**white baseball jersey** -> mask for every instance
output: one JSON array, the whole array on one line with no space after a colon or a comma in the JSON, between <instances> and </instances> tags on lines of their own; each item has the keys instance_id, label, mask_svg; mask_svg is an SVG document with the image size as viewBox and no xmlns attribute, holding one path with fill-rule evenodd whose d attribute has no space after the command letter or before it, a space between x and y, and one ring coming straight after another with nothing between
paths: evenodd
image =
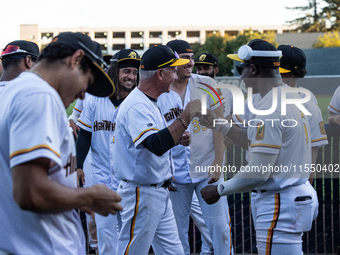
<instances>
[{"instance_id":1,"label":"white baseball jersey","mask_svg":"<svg viewBox=\"0 0 340 255\"><path fill-rule=\"evenodd\" d=\"M215 154L213 140L213 131L200 125L198 118L194 118L188 128L192 136L191 140L192 140L190 147L180 146L176 146L172 148L173 156L176 170L174 176L179 183L184 183L199 182L208 177L208 173L195 172L195 166L210 166L214 160ZM174 91L170 90L170 93L164 93L159 97L157 101L166 121L168 126L171 125L184 109L190 100L201 99L201 95L205 95L207 99L207 105L212 111L221 105L217 96L214 92L216 83L212 78L205 76L194 74L192 76L189 80L186 90L184 105L182 105L181 97ZM219 97L224 101L224 96L220 92ZM214 98L210 97L211 94Z\"/></svg>"},{"instance_id":2,"label":"white baseball jersey","mask_svg":"<svg viewBox=\"0 0 340 255\"><path fill-rule=\"evenodd\" d=\"M8 82L9 81L0 81L0 92L1 92Z\"/></svg>"},{"instance_id":3,"label":"white baseball jersey","mask_svg":"<svg viewBox=\"0 0 340 255\"><path fill-rule=\"evenodd\" d=\"M110 162L110 135L115 129L115 124L117 111L118 111L108 97L102 98L89 95L85 107L82 112L80 119L78 121L78 125L85 130L92 133L91 143L92 161L91 165L92 167L92 184L104 183L113 190L117 189L120 180L111 177Z\"/></svg>"},{"instance_id":4,"label":"white baseball jersey","mask_svg":"<svg viewBox=\"0 0 340 255\"><path fill-rule=\"evenodd\" d=\"M161 156L157 156L144 147L141 143L145 138L167 127L166 123L158 107L142 92L136 87L122 103L117 117L116 128L115 143L114 160L113 164L116 168L116 173L117 177L123 180L131 181L142 185L155 184L160 183L171 178L173 174L173 164L170 150L166 152Z\"/></svg>"},{"instance_id":5,"label":"white baseball jersey","mask_svg":"<svg viewBox=\"0 0 340 255\"><path fill-rule=\"evenodd\" d=\"M232 93L229 89L225 88L218 88L218 83L216 84L217 88L216 90L221 97L223 106L224 116L225 118L230 115L232 115L233 111L233 97Z\"/></svg>"},{"instance_id":6,"label":"white baseball jersey","mask_svg":"<svg viewBox=\"0 0 340 255\"><path fill-rule=\"evenodd\" d=\"M260 190L279 190L291 186L296 186L304 183L308 180L309 172L305 172L304 164L310 164L311 160L311 145L309 125L307 117L303 115L295 105L288 104L286 107L287 110L286 115L281 115L281 90L287 84L277 87L278 93L278 106L274 113L267 115L256 115L252 124L252 127L248 127L249 152L251 157L253 152L258 152L278 155L274 165L280 171L272 171L270 178L256 189ZM271 90L260 100L257 106L259 110L269 109L272 104L272 94L273 90ZM301 97L296 93L290 93L286 96L291 99ZM299 165L303 166L302 172ZM295 120L298 125L295 126ZM267 121L269 120L276 120L274 121Z\"/></svg>"},{"instance_id":7,"label":"white baseball jersey","mask_svg":"<svg viewBox=\"0 0 340 255\"><path fill-rule=\"evenodd\" d=\"M75 171L75 149L74 140L68 129L68 120L62 100L56 90L34 73L22 72L18 78L7 84L0 96L2 104L0 111L1 118L0 123L0 166L2 173L0 180L1 195L0 200L0 250L15 254L85 254L85 243L83 231L78 214L75 210L52 214L44 213L37 213L21 210L13 198L12 188L13 184L11 168L20 164L42 157L49 158L52 164L47 176L52 180L68 187L77 188L77 175Z\"/></svg>"},{"instance_id":8,"label":"white baseball jersey","mask_svg":"<svg viewBox=\"0 0 340 255\"><path fill-rule=\"evenodd\" d=\"M327 145L328 143L326 132L324 128L324 123L322 118L322 114L320 109L317 105L317 101L315 95L310 91L311 95L311 99L306 103L304 103L305 108L312 114L307 116L309 122L311 141L311 147L321 147ZM248 128L248 121L250 120L250 116L254 117L250 111L248 105L248 100L245 100L244 105L244 115L240 115L234 114L232 116L233 121L240 127L244 128ZM257 107L258 102L262 99L261 94L257 93L253 95L252 102L255 109L259 109ZM299 93L300 97L303 98L305 97L305 93Z\"/></svg>"},{"instance_id":9,"label":"white baseball jersey","mask_svg":"<svg viewBox=\"0 0 340 255\"><path fill-rule=\"evenodd\" d=\"M340 85L335 91L333 95L330 103L328 107L329 111L330 111L335 114L340 114Z\"/></svg>"}]
</instances>

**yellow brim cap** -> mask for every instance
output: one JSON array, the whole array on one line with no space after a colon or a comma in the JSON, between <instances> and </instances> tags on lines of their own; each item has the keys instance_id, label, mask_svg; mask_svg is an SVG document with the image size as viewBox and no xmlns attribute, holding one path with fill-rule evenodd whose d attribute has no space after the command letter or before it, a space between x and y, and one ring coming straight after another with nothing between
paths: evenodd
<instances>
[{"instance_id":1,"label":"yellow brim cap","mask_svg":"<svg viewBox=\"0 0 340 255\"><path fill-rule=\"evenodd\" d=\"M282 73L290 73L291 71L292 70L285 69L281 67L279 67L279 72Z\"/></svg>"},{"instance_id":2,"label":"yellow brim cap","mask_svg":"<svg viewBox=\"0 0 340 255\"><path fill-rule=\"evenodd\" d=\"M240 59L238 55L239 54L228 54L227 57L235 61L241 62L244 63L244 60Z\"/></svg>"},{"instance_id":3,"label":"yellow brim cap","mask_svg":"<svg viewBox=\"0 0 340 255\"><path fill-rule=\"evenodd\" d=\"M172 64L169 66L179 66L184 65L190 62L190 60L188 59L184 59L180 58L178 59Z\"/></svg>"}]
</instances>

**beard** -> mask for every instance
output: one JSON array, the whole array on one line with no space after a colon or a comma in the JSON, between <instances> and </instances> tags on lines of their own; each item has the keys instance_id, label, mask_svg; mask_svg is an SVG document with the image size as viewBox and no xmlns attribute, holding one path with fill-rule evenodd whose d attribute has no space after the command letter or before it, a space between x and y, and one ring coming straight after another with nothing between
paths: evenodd
<instances>
[{"instance_id":1,"label":"beard","mask_svg":"<svg viewBox=\"0 0 340 255\"><path fill-rule=\"evenodd\" d=\"M213 78L214 79L215 78L214 75L215 77L214 72L213 70L210 74L202 74L203 76L207 76Z\"/></svg>"}]
</instances>

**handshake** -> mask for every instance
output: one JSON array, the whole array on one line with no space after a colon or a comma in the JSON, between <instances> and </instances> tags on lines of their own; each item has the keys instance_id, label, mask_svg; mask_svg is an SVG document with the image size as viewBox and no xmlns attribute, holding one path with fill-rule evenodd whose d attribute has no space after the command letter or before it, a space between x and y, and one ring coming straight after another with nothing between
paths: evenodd
<instances>
[{"instance_id":1,"label":"handshake","mask_svg":"<svg viewBox=\"0 0 340 255\"><path fill-rule=\"evenodd\" d=\"M204 126L210 129L216 129L218 132L222 124L227 124L227 121L218 117L215 112L209 109L205 108L203 108L201 101L198 99L194 99L196 100L191 100L188 104L186 108L190 110L190 118L191 120L196 117L199 119L200 125Z\"/></svg>"}]
</instances>

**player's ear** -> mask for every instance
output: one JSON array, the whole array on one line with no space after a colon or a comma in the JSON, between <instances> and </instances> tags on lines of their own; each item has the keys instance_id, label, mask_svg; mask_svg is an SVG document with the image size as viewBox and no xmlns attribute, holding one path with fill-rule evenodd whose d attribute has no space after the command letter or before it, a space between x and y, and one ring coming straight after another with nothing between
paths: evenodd
<instances>
[{"instance_id":1,"label":"player's ear","mask_svg":"<svg viewBox=\"0 0 340 255\"><path fill-rule=\"evenodd\" d=\"M71 65L73 68L79 64L82 59L85 55L85 52L83 50L79 49L71 56Z\"/></svg>"},{"instance_id":2,"label":"player's ear","mask_svg":"<svg viewBox=\"0 0 340 255\"><path fill-rule=\"evenodd\" d=\"M219 67L215 67L214 69L214 73L216 76L219 70Z\"/></svg>"},{"instance_id":3,"label":"player's ear","mask_svg":"<svg viewBox=\"0 0 340 255\"><path fill-rule=\"evenodd\" d=\"M157 78L161 80L163 79L164 71L162 68L160 69L158 69L156 73Z\"/></svg>"},{"instance_id":4,"label":"player's ear","mask_svg":"<svg viewBox=\"0 0 340 255\"><path fill-rule=\"evenodd\" d=\"M250 63L251 73L252 75L256 75L257 74L259 70L258 69L255 65L251 64Z\"/></svg>"},{"instance_id":5,"label":"player's ear","mask_svg":"<svg viewBox=\"0 0 340 255\"><path fill-rule=\"evenodd\" d=\"M33 67L34 63L31 56L29 55L27 55L24 59L24 63L27 69L31 69Z\"/></svg>"}]
</instances>

